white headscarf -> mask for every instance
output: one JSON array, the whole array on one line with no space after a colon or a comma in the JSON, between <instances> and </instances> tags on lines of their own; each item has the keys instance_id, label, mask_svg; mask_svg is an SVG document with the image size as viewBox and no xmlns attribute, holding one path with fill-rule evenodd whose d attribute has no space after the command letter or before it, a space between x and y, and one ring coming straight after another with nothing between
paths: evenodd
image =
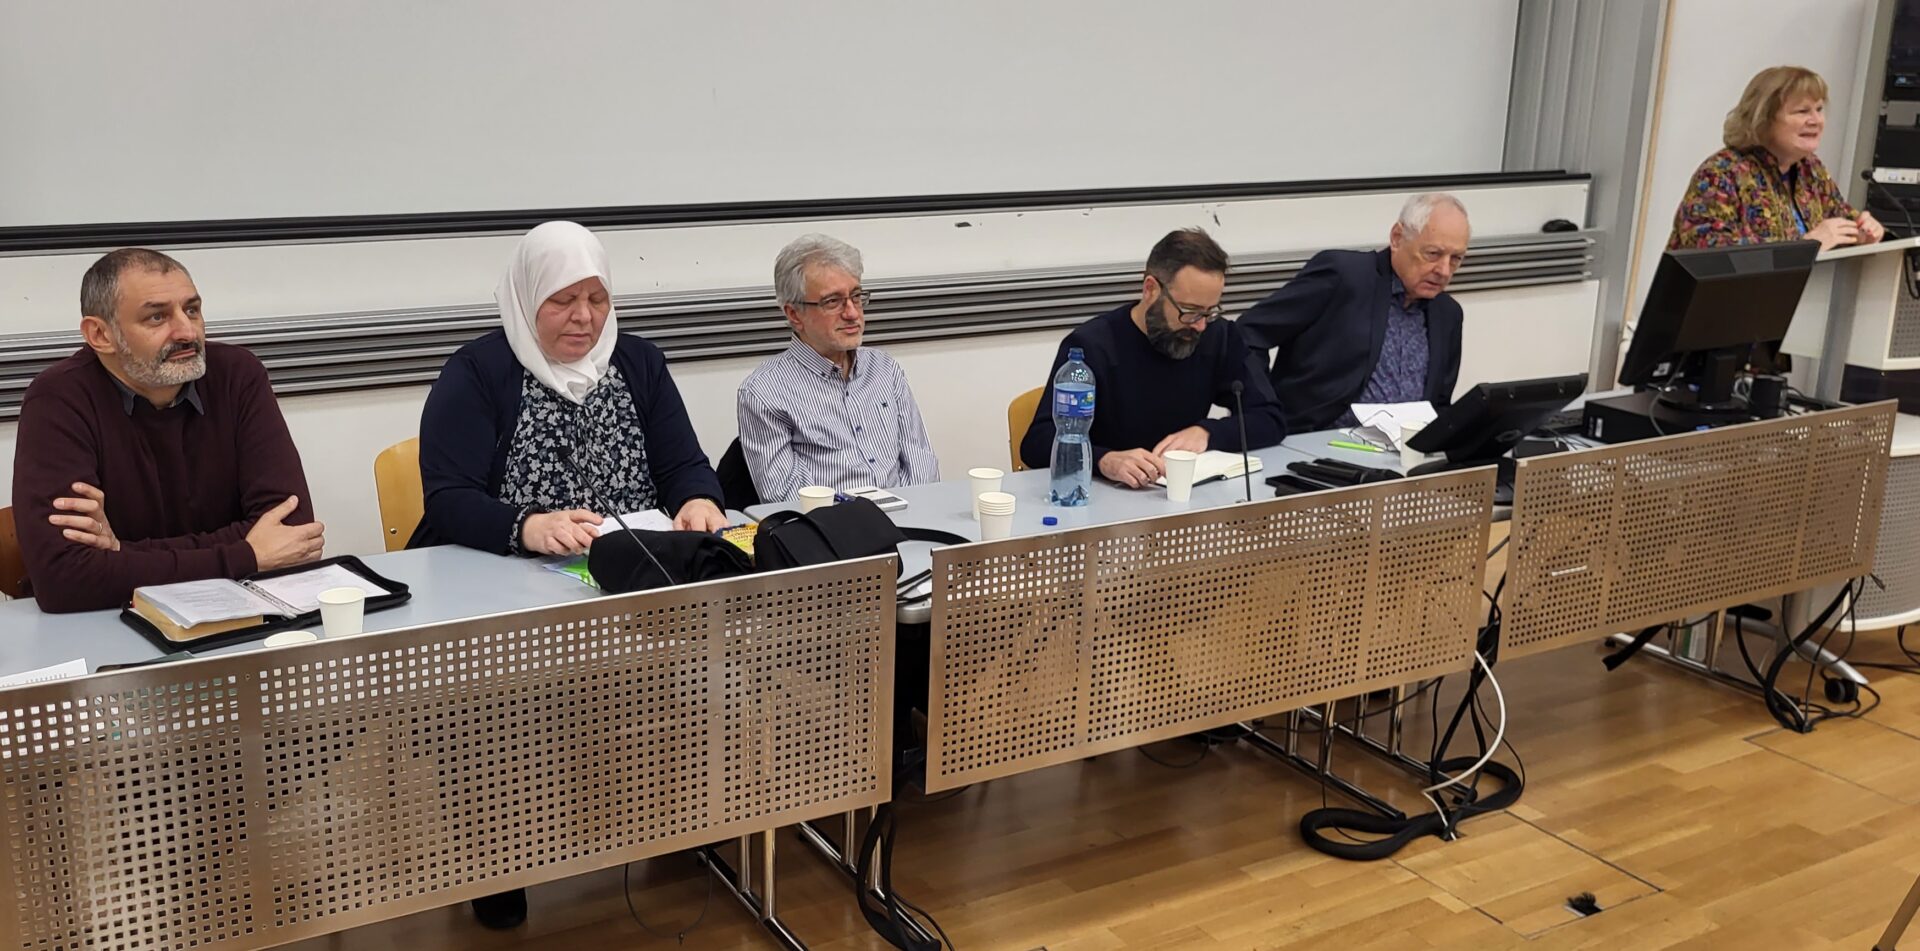
<instances>
[{"instance_id":1,"label":"white headscarf","mask_svg":"<svg viewBox=\"0 0 1920 951\"><path fill-rule=\"evenodd\" d=\"M526 234L516 248L508 268L495 292L508 342L520 363L540 382L572 402L581 404L605 374L617 339L617 315L611 310L597 340L584 358L568 364L549 359L539 344L535 323L539 306L557 291L586 278L598 276L611 297L612 287L606 251L595 235L583 226L565 220L540 224Z\"/></svg>"}]
</instances>

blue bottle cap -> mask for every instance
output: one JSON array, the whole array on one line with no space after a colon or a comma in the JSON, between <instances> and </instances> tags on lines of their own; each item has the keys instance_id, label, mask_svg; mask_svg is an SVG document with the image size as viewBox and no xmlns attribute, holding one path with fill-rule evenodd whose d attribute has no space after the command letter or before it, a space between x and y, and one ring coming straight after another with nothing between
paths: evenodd
<instances>
[{"instance_id":1,"label":"blue bottle cap","mask_svg":"<svg viewBox=\"0 0 1920 951\"><path fill-rule=\"evenodd\" d=\"M1058 524L1058 520L1057 517L1049 515L1050 516L1044 516L1041 521L1043 526L1054 526Z\"/></svg>"}]
</instances>

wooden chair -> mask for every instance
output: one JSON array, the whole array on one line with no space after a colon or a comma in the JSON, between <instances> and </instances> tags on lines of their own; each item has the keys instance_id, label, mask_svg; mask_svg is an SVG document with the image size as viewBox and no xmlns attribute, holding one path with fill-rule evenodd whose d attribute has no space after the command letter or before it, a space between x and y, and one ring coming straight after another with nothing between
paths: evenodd
<instances>
[{"instance_id":1,"label":"wooden chair","mask_svg":"<svg viewBox=\"0 0 1920 951\"><path fill-rule=\"evenodd\" d=\"M414 437L395 444L381 451L374 461L373 468L384 543L387 551L397 551L405 548L424 514L423 488L419 464L419 439Z\"/></svg>"},{"instance_id":2,"label":"wooden chair","mask_svg":"<svg viewBox=\"0 0 1920 951\"><path fill-rule=\"evenodd\" d=\"M1032 422L1040 402L1046 392L1047 387L1038 387L1014 397L1007 409L1009 441L1010 471L1017 472L1027 470L1020 457L1020 445Z\"/></svg>"},{"instance_id":3,"label":"wooden chair","mask_svg":"<svg viewBox=\"0 0 1920 951\"><path fill-rule=\"evenodd\" d=\"M10 598L29 598L26 569L18 540L13 509L9 507L0 508L0 593Z\"/></svg>"}]
</instances>

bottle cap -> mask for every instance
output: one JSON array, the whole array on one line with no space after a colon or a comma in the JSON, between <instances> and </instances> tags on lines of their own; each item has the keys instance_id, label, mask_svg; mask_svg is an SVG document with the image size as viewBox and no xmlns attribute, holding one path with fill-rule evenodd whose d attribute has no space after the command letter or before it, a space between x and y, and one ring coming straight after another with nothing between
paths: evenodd
<instances>
[{"instance_id":1,"label":"bottle cap","mask_svg":"<svg viewBox=\"0 0 1920 951\"><path fill-rule=\"evenodd\" d=\"M1049 515L1042 518L1041 522L1043 526L1054 526L1058 524L1058 520L1057 517Z\"/></svg>"},{"instance_id":2,"label":"bottle cap","mask_svg":"<svg viewBox=\"0 0 1920 951\"><path fill-rule=\"evenodd\" d=\"M1082 348L1076 347L1069 348L1068 357L1068 361L1084 361L1084 354Z\"/></svg>"}]
</instances>

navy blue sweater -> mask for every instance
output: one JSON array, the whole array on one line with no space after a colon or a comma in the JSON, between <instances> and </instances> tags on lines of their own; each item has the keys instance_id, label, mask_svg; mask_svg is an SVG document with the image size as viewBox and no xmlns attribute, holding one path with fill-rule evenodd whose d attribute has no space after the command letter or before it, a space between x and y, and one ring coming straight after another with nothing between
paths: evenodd
<instances>
[{"instance_id":1,"label":"navy blue sweater","mask_svg":"<svg viewBox=\"0 0 1920 951\"><path fill-rule=\"evenodd\" d=\"M420 461L425 514L408 547L451 543L507 555L518 507L499 500L501 483L520 414L524 370L501 331L496 330L462 347L446 364L425 402L420 425ZM649 471L659 498L670 515L693 498L722 499L719 482L693 431L684 404L658 347L638 336L620 335L610 362L620 370L642 417Z\"/></svg>"},{"instance_id":2,"label":"navy blue sweater","mask_svg":"<svg viewBox=\"0 0 1920 951\"><path fill-rule=\"evenodd\" d=\"M1230 451L1240 450L1239 421L1232 416L1209 420L1211 406L1234 407L1231 382L1241 380L1249 451L1278 444L1286 435L1285 423L1263 366L1250 361L1250 351L1231 321L1210 321L1193 354L1179 361L1159 353L1130 318L1131 303L1091 319L1074 329L1060 346L1047 377L1048 388L1072 347L1080 347L1095 378L1096 406L1090 438L1095 464L1109 451L1152 447L1169 434L1196 424L1209 431L1208 449ZM1031 468L1048 467L1054 431L1051 400L1043 397L1020 447L1021 460Z\"/></svg>"}]
</instances>

